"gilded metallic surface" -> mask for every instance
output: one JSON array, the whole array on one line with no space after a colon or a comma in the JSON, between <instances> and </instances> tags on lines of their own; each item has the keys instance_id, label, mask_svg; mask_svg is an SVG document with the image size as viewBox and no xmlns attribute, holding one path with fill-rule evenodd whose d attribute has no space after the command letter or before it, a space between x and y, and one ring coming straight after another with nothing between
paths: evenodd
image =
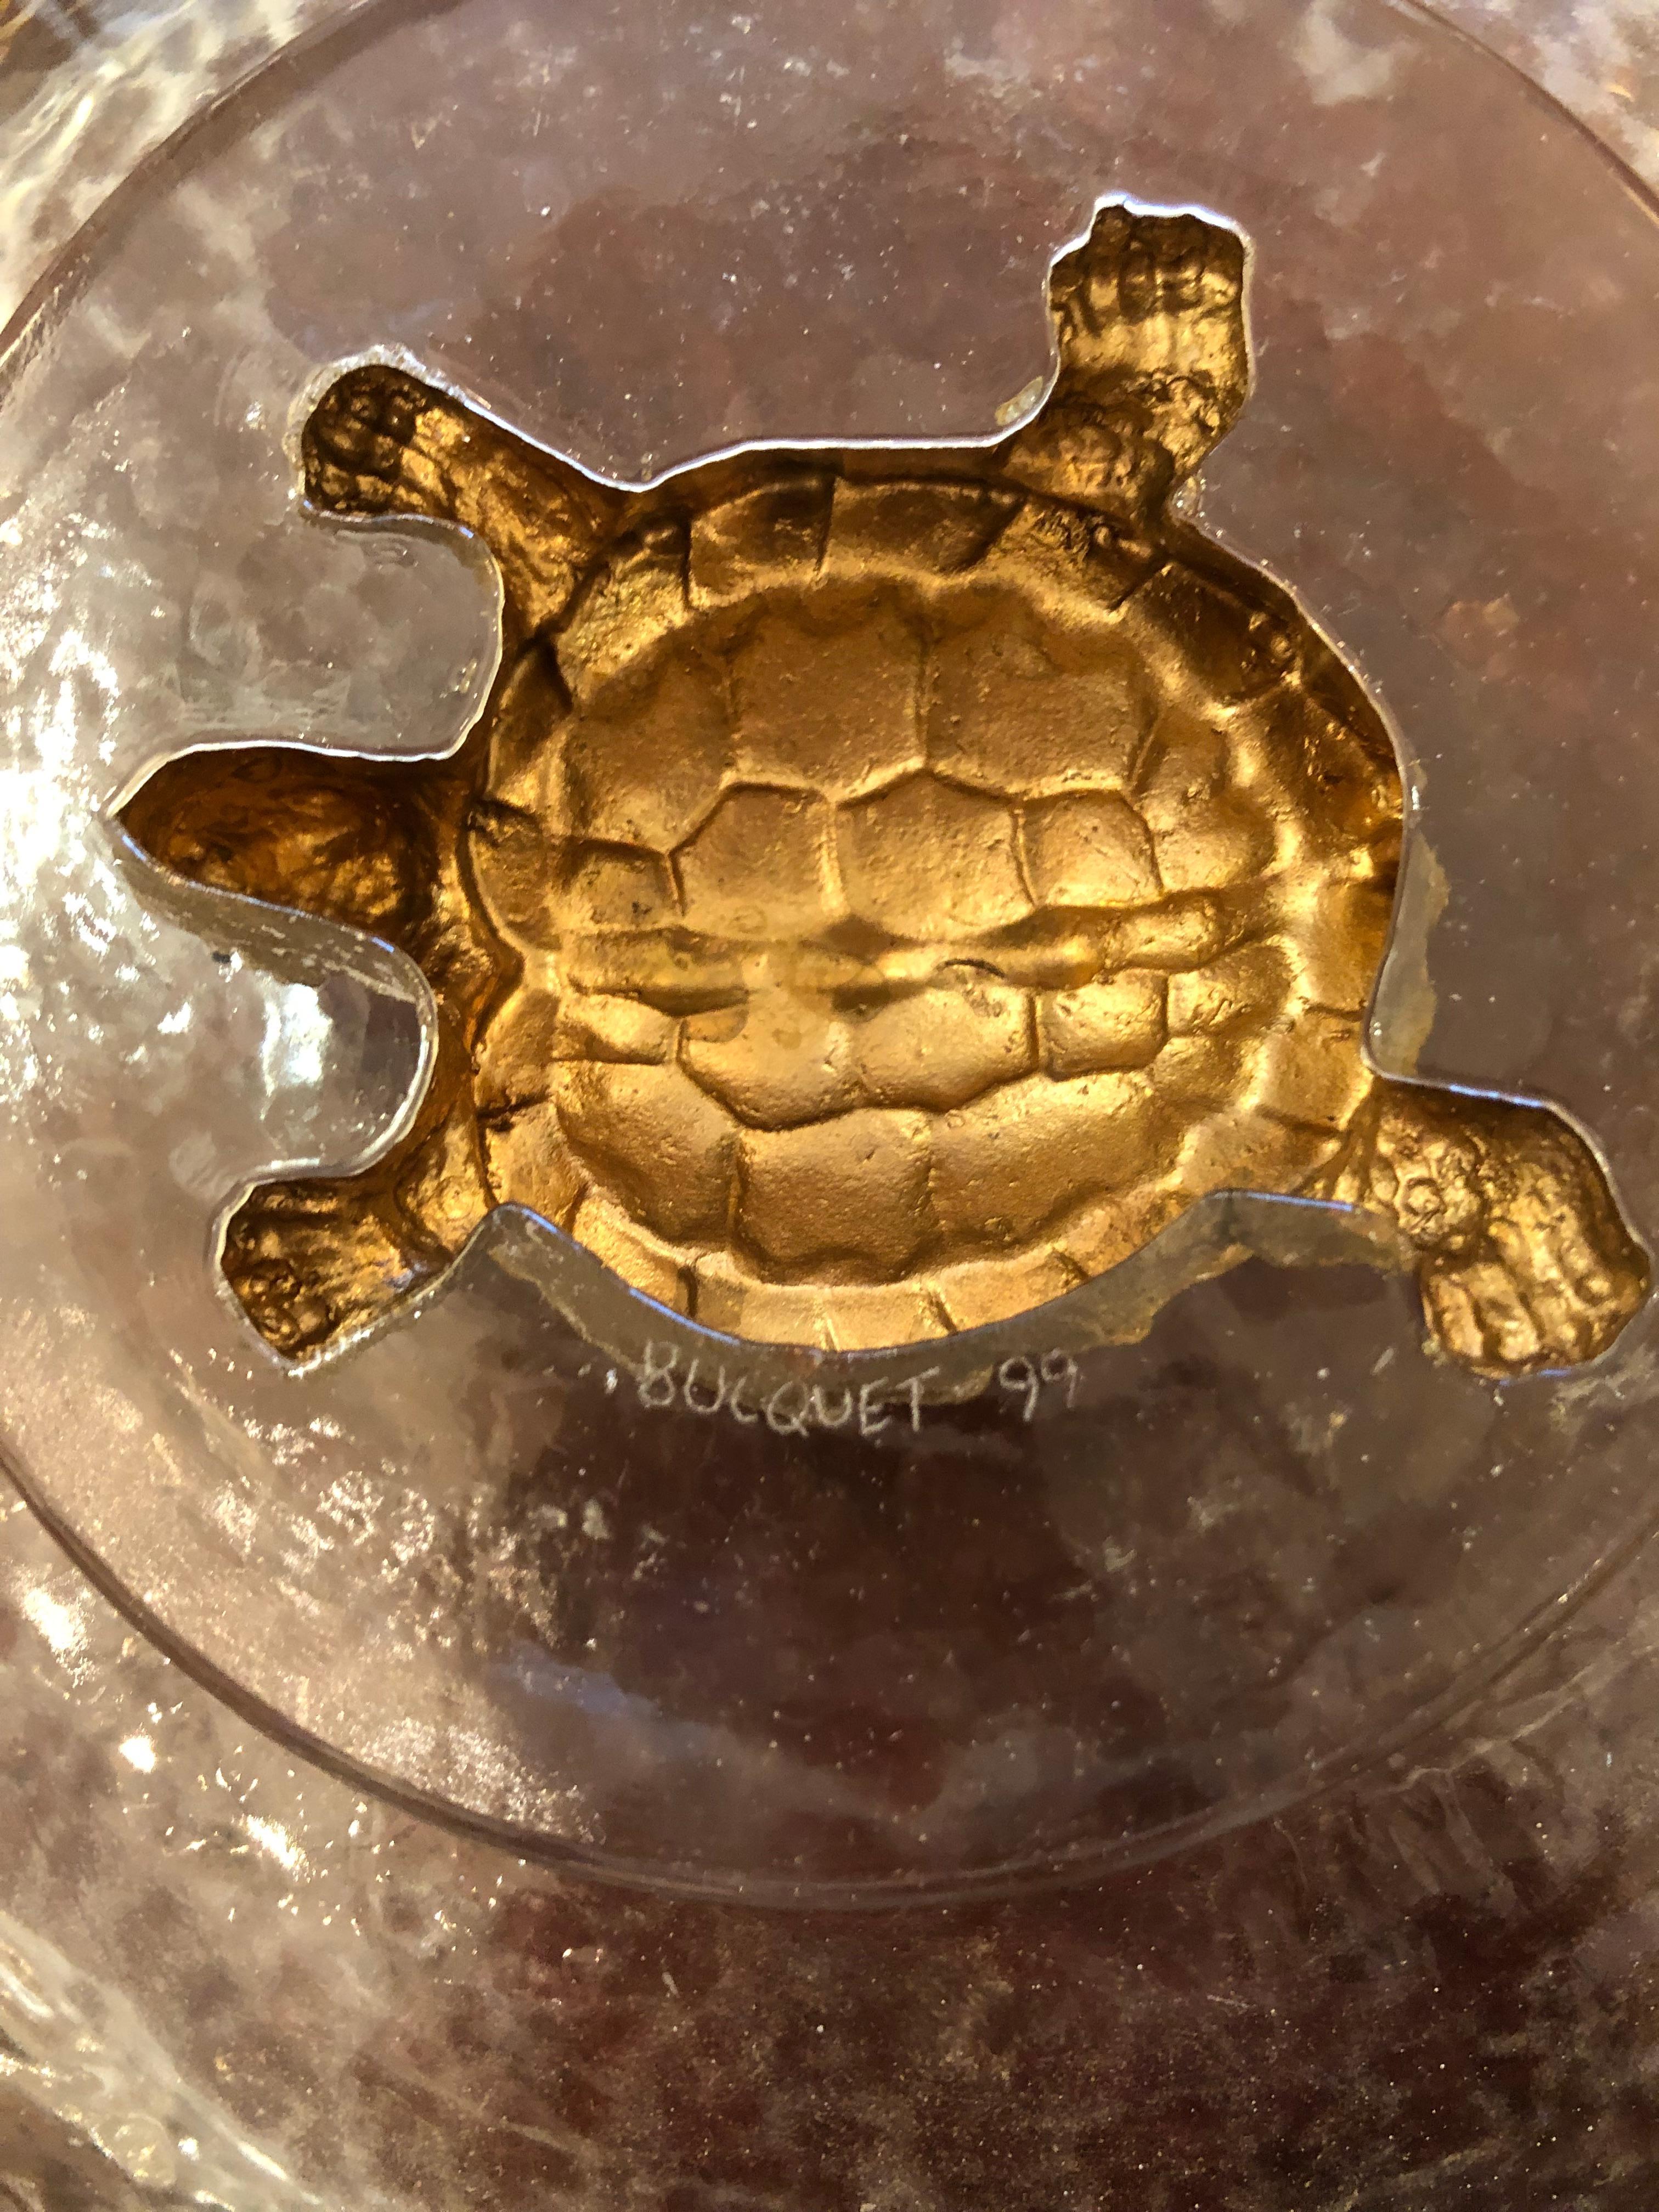
<instances>
[{"instance_id":1,"label":"gilded metallic surface","mask_svg":"<svg viewBox=\"0 0 1659 2212\"><path fill-rule=\"evenodd\" d=\"M640 1291L723 1332L843 1349L908 1343L1022 1313L1113 1267L1204 1195L1224 1189L1337 1199L1386 1218L1416 1257L1431 1332L1446 1352L1482 1371L1517 1374L1598 1355L1642 1302L1649 1273L1587 1146L1548 1110L1378 1079L1362 1045L1395 896L1403 805L1393 746L1361 688L1283 592L1202 536L1170 505L1246 399L1243 244L1219 225L1108 206L1050 283L1061 368L1037 416L994 450L750 453L629 495L599 485L393 368L349 372L317 407L302 448L310 501L336 515L421 514L465 526L495 556L505 585L502 672L481 726L453 760L390 765L267 749L185 757L155 775L125 812L126 826L165 865L199 881L351 925L408 951L432 984L441 1018L436 1072L414 1127L380 1164L353 1179L264 1185L230 1225L226 1271L258 1328L284 1353L303 1355L366 1323L445 1267L492 1206L520 1203L571 1233Z\"/></svg>"}]
</instances>

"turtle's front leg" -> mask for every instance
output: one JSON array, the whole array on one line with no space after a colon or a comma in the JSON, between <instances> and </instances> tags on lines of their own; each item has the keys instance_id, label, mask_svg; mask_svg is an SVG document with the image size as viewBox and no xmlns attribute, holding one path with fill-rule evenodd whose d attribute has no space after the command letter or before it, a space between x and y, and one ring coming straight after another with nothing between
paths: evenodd
<instances>
[{"instance_id":1,"label":"turtle's front leg","mask_svg":"<svg viewBox=\"0 0 1659 2212\"><path fill-rule=\"evenodd\" d=\"M1331 1195L1389 1216L1417 1253L1426 1320L1445 1352L1480 1372L1509 1376L1587 1361L1606 1351L1644 1300L1651 1280L1648 1258L1627 1231L1597 1161L1568 1123L1546 1108L1380 1081Z\"/></svg>"},{"instance_id":2,"label":"turtle's front leg","mask_svg":"<svg viewBox=\"0 0 1659 2212\"><path fill-rule=\"evenodd\" d=\"M623 498L520 441L447 396L392 368L374 364L347 372L324 394L306 426L301 447L307 495L314 506L326 512L358 514L416 514L458 522L483 539L502 573L509 631L528 637L558 618L614 529Z\"/></svg>"}]
</instances>

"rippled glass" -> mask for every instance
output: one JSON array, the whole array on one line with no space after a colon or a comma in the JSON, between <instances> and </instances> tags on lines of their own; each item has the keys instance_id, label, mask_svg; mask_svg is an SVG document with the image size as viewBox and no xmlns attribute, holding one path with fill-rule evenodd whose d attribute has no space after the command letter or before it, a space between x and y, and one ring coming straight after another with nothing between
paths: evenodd
<instances>
[{"instance_id":1,"label":"rippled glass","mask_svg":"<svg viewBox=\"0 0 1659 2212\"><path fill-rule=\"evenodd\" d=\"M1566 1671L1559 1625L1646 1533L1651 1317L1587 1373L1497 1386L1428 1360L1409 1285L1338 1219L1223 1200L1190 1233L1247 1258L1166 1304L1143 1343L1104 1345L1092 1308L1069 1304L882 1376L884 1426L858 1441L700 1415L650 1383L668 1328L567 1242L526 1217L496 1216L420 1310L335 1359L287 1368L250 1332L215 1264L219 1224L249 1182L279 1169L340 1169L398 1129L422 1080L430 1008L405 963L322 924L181 890L137 856L111 822L159 761L193 747L270 740L411 757L453 744L494 670L495 586L476 549L409 526L342 532L301 507L295 440L341 365L393 360L599 474L633 483L738 442L988 439L1052 368L1042 284L1103 195L1194 206L1237 224L1251 245L1256 386L1204 472L1205 529L1282 580L1364 675L1407 766L1407 888L1371 1030L1382 1068L1552 1100L1592 1133L1650 1243L1652 1015L1646 741L1658 497L1649 363L1659 250L1648 206L1592 144L1490 59L1424 17L1380 5L907 10L367 9L302 35L131 178L52 270L13 329L0 393L1 1174L8 1462L37 1510L217 1707L144 1652L150 1695L98 1747L104 1883L127 1850L147 1876L146 1928L189 1924L188 1966L156 1977L135 2187L219 2156L224 2203L331 2201L250 2165L199 2100L222 2057L238 2112L271 2116L290 2172L388 2202L447 2187L463 2127L391 2145L374 2073L349 2094L304 2048L357 2049L419 1988L427 1915L464 2002L422 1997L441 2067L409 2030L384 2063L487 2106L514 2011L541 2022L514 2047L520 2193L690 2171L673 2121L623 2118L606 2102L655 2067L672 2075L674 2006L702 2023L726 2119L814 2077L817 2024L844 2069L821 2091L860 2144L816 2188L948 2203L994 2172L990 2087L954 2107L968 2148L923 2142L908 2173L878 2112L875 2053L953 1961L954 2002L1006 2008L1023 2064L1060 2062L1029 2017L1041 1958L1058 1946L1085 2044L1110 2034L1079 1990L1100 1922L1134 1915L1123 1886L1042 1905L1037 1884L1157 1858L1167 1916L1200 1911L1190 1969L1223 2027L1272 1971L1220 1963L1225 1928L1263 1958L1279 1938L1243 1899L1253 1865L1272 1891L1282 1832L1257 1826L1208 1892L1180 1844L1286 1812L1348 1776L1434 1765L1446 1724L1520 1663ZM1407 1865L1436 1893L1499 1898L1518 1844L1413 1803ZM33 1565L15 1630L72 1668L114 1664L119 1633L78 1586ZM1103 2115L1044 2103L1029 2202L1109 2154ZM52 2021L121 2045L43 1935L11 1941ZM823 1919L830 2021L785 1919L746 1908L930 1903L895 1922ZM798 2173L805 2094L720 2184L778 2196ZM1387 1945L1328 1827L1323 1881L1359 1951ZM747 1992L786 1988L757 2072L726 2038ZM259 1923L251 2025L245 1997L215 2008L214 1972ZM1113 2000L1155 2045L1178 2009L1180 1945L1165 1945L1160 2010ZM890 2008L861 2053L849 1995L883 1956ZM252 1733L228 1769L234 1710L343 1778L329 1782ZM965 1891L1033 1900L988 1923L931 1909ZM912 1417L915 1366L948 1363L953 1400ZM295 2086L308 2079L350 2156L307 2135ZM44 2065L72 2120L74 2032ZM534 2053L588 2085L538 2101ZM331 2014L328 1973L380 1978Z\"/></svg>"}]
</instances>

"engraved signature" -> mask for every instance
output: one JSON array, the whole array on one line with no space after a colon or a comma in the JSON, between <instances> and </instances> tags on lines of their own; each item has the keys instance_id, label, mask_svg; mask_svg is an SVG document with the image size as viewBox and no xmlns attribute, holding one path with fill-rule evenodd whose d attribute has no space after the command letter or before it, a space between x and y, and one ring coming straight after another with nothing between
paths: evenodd
<instances>
[{"instance_id":1,"label":"engraved signature","mask_svg":"<svg viewBox=\"0 0 1659 2212\"><path fill-rule=\"evenodd\" d=\"M920 1431L928 1403L925 1386L944 1371L935 1365L900 1376L878 1375L857 1384L822 1385L792 1376L768 1389L757 1388L755 1370L708 1362L698 1353L682 1369L677 1346L647 1342L635 1382L640 1405L660 1412L677 1407L707 1419L724 1415L747 1427L763 1423L778 1435L846 1431L868 1437L907 1421L912 1431ZM1074 1404L1079 1370L1073 1354L1056 1348L1039 1354L1014 1354L999 1363L978 1395L999 1389L1024 1425L1035 1420L1045 1389L1061 1395L1067 1407Z\"/></svg>"}]
</instances>

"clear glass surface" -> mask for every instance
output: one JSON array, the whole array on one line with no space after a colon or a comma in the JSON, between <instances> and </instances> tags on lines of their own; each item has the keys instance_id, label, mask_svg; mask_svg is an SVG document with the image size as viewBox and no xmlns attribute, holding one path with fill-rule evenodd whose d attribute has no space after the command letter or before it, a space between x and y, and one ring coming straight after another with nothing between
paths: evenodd
<instances>
[{"instance_id":1,"label":"clear glass surface","mask_svg":"<svg viewBox=\"0 0 1659 2212\"><path fill-rule=\"evenodd\" d=\"M1322 1216L1231 1204L1192 1232L1261 1255L1178 1297L1140 1346L1099 1346L1095 1291L1009 1334L954 1345L921 1426L893 1364L889 1426L856 1450L654 1405L636 1375L670 1328L551 1231L500 1217L418 1315L297 1376L250 1334L212 1267L217 1224L254 1176L361 1159L399 1126L428 1050L428 1007L410 969L344 933L177 891L125 850L108 817L149 765L189 746L271 738L416 756L457 741L491 675L495 600L487 563L433 531L331 532L296 503L293 430L341 362L399 359L599 474L633 483L733 442L989 436L1048 372L1042 275L1103 194L1216 210L1252 239L1255 395L1203 477L1204 526L1292 587L1390 714L1415 793L1406 892L1371 1039L1381 1067L1554 1099L1595 1132L1638 1225L1655 1231L1650 874L1658 244L1649 206L1600 151L1489 58L1407 9L1261 5L659 15L469 4L324 24L137 173L56 264L14 328L0 403L5 1360L0 1427L28 1499L156 1640L135 1644L19 1513L11 1582L22 1834L5 1929L28 2099L88 2133L135 2188L232 2204L584 2202L739 2188L762 2202L1049 2203L1067 2177L1129 2174L1131 2043L1241 2081L1233 2015L1321 2017L1333 1955L1365 1960L1364 2063L1385 2073L1378 1960L1433 1900L1497 1927L1630 1802L1595 1765L1586 1698L1621 1698L1648 1643L1625 1619L1650 1515L1651 1321L1591 1374L1495 1388L1425 1360L1413 1296ZM1082 1366L1074 1406L1000 1389L999 1362L1065 1347ZM918 2100L951 2073L926 1992L942 1987L974 2053L937 2139ZM1392 2186L1382 2150L1304 2145L1304 2173ZM1642 1938L1634 1900L1577 1938L1591 1981ZM1018 2120L992 2078L997 2006L1019 2066L1047 2085ZM79 1787L43 1758L52 1714L73 1715ZM1273 2203L1275 2146L1261 2136L1238 2203ZM1152 1857L1155 1873L1060 1893L1048 1883ZM1031 1995L1054 1958L1071 2011L1037 2021ZM919 2072L901 2124L882 2078L899 2052ZM1273 1912L1329 1920L1300 1950ZM1358 1773L1341 1809L1291 1808ZM750 2138L698 2165L700 2129ZM131 2005L84 1979L112 1957ZM848 2148L803 2149L830 2111ZM836 1905L811 1923L757 1905Z\"/></svg>"}]
</instances>

